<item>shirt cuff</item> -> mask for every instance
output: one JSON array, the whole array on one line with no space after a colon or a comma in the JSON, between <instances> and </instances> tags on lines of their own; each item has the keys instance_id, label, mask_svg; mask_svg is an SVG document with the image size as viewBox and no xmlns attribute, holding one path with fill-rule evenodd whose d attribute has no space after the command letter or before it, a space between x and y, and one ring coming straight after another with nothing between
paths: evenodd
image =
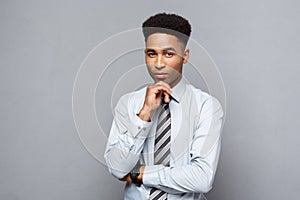
<instances>
[{"instance_id":1,"label":"shirt cuff","mask_svg":"<svg viewBox=\"0 0 300 200\"><path fill-rule=\"evenodd\" d=\"M161 165L153 165L151 166L145 166L143 174L143 184L148 186L150 187L154 187L158 188L161 183L161 179L165 179L164 174L164 170L165 166Z\"/></svg>"},{"instance_id":2,"label":"shirt cuff","mask_svg":"<svg viewBox=\"0 0 300 200\"><path fill-rule=\"evenodd\" d=\"M152 122L148 122L141 119L136 115L132 117L132 126L129 127L130 130L129 131L134 138L137 137L141 137L139 138L145 139L148 135L148 133L152 124Z\"/></svg>"}]
</instances>

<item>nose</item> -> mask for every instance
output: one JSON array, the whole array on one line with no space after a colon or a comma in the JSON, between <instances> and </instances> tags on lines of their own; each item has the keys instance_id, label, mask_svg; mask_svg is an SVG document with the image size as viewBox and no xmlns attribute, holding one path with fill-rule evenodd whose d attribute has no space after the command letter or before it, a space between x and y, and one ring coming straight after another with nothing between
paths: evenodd
<instances>
[{"instance_id":1,"label":"nose","mask_svg":"<svg viewBox=\"0 0 300 200\"><path fill-rule=\"evenodd\" d=\"M163 59L162 55L158 55L156 60L155 63L155 68L157 69L161 69L165 67L163 60Z\"/></svg>"}]
</instances>

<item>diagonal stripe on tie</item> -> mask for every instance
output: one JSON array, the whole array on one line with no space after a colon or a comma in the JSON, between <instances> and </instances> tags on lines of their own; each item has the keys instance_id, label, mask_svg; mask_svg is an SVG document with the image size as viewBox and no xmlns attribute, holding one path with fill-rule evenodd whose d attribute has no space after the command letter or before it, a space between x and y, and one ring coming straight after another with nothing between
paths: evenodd
<instances>
[{"instance_id":1,"label":"diagonal stripe on tie","mask_svg":"<svg viewBox=\"0 0 300 200\"><path fill-rule=\"evenodd\" d=\"M155 143L156 145L155 146L161 147L160 141L165 137L163 136L170 135L171 124L169 124L169 126L168 124L166 128L159 133L157 133L157 138L155 139Z\"/></svg>"},{"instance_id":2,"label":"diagonal stripe on tie","mask_svg":"<svg viewBox=\"0 0 300 200\"><path fill-rule=\"evenodd\" d=\"M159 130L162 126L163 125L165 124L168 119L170 119L170 113L166 113L166 115L161 117L164 119L160 120L159 118L160 121L158 125L157 126L157 130Z\"/></svg>"},{"instance_id":3,"label":"diagonal stripe on tie","mask_svg":"<svg viewBox=\"0 0 300 200\"><path fill-rule=\"evenodd\" d=\"M157 128L157 132L156 130L158 136L156 137L160 137L159 136L163 131L165 129L170 125L170 121L171 119L170 118L166 120L166 123L162 124L161 127L160 126L158 130Z\"/></svg>"},{"instance_id":4,"label":"diagonal stripe on tie","mask_svg":"<svg viewBox=\"0 0 300 200\"><path fill-rule=\"evenodd\" d=\"M159 190L153 189L152 191L151 189L150 198L152 200L166 200L167 198L167 194L164 192Z\"/></svg>"},{"instance_id":5,"label":"diagonal stripe on tie","mask_svg":"<svg viewBox=\"0 0 300 200\"><path fill-rule=\"evenodd\" d=\"M156 156L162 152L164 152L169 149L170 141L170 134L169 137L168 135L164 141L163 140L160 147L157 147L155 154L154 155L156 159Z\"/></svg>"},{"instance_id":6,"label":"diagonal stripe on tie","mask_svg":"<svg viewBox=\"0 0 300 200\"><path fill-rule=\"evenodd\" d=\"M155 156L155 162L161 164L168 166L169 165L170 153L170 143L169 143L165 145L166 148L161 149L157 151L159 153L155 154L156 158ZM167 158L169 159L164 162L163 161Z\"/></svg>"},{"instance_id":7,"label":"diagonal stripe on tie","mask_svg":"<svg viewBox=\"0 0 300 200\"><path fill-rule=\"evenodd\" d=\"M169 161L170 157L169 159L170 150L166 150L164 153L160 154L159 154L157 159L155 159L155 161L164 165L169 166Z\"/></svg>"},{"instance_id":8,"label":"diagonal stripe on tie","mask_svg":"<svg viewBox=\"0 0 300 200\"><path fill-rule=\"evenodd\" d=\"M168 149L169 147L168 148L166 144L165 148L164 148L160 145L162 145L166 142L164 141L167 141L171 139L167 139L171 136L169 135L165 135L159 142L158 144L161 146L156 146L155 149L154 157L155 156L160 152L158 151L162 151L164 149Z\"/></svg>"}]
</instances>

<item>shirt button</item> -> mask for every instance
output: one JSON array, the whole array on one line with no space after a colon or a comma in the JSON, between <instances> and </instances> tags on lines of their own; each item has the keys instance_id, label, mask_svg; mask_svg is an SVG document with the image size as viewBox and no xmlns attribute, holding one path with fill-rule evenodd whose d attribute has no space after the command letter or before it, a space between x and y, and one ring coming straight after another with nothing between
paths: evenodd
<instances>
[{"instance_id":1,"label":"shirt button","mask_svg":"<svg viewBox=\"0 0 300 200\"><path fill-rule=\"evenodd\" d=\"M139 131L141 128L141 126L138 126Z\"/></svg>"}]
</instances>

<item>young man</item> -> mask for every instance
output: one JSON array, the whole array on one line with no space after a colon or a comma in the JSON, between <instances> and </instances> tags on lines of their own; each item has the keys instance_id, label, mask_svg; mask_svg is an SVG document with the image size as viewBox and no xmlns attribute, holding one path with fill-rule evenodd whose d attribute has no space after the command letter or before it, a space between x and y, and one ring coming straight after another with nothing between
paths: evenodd
<instances>
[{"instance_id":1,"label":"young man","mask_svg":"<svg viewBox=\"0 0 300 200\"><path fill-rule=\"evenodd\" d=\"M220 137L223 115L222 107L215 98L185 82L182 76L182 65L188 62L190 51L185 47L191 32L191 26L187 20L178 15L161 13L151 17L143 23L143 30L146 45L145 52L145 59L149 73L153 79L154 83L140 90L124 95L119 101L115 109L115 114L106 149L105 156L108 168L111 174L122 181L127 181L124 199L142 200L165 199L171 200L180 199L199 199L204 198L203 194L211 189L215 174L220 150ZM211 142L210 136L214 136L215 141ZM211 144L206 145L209 139Z\"/></svg>"}]
</instances>

